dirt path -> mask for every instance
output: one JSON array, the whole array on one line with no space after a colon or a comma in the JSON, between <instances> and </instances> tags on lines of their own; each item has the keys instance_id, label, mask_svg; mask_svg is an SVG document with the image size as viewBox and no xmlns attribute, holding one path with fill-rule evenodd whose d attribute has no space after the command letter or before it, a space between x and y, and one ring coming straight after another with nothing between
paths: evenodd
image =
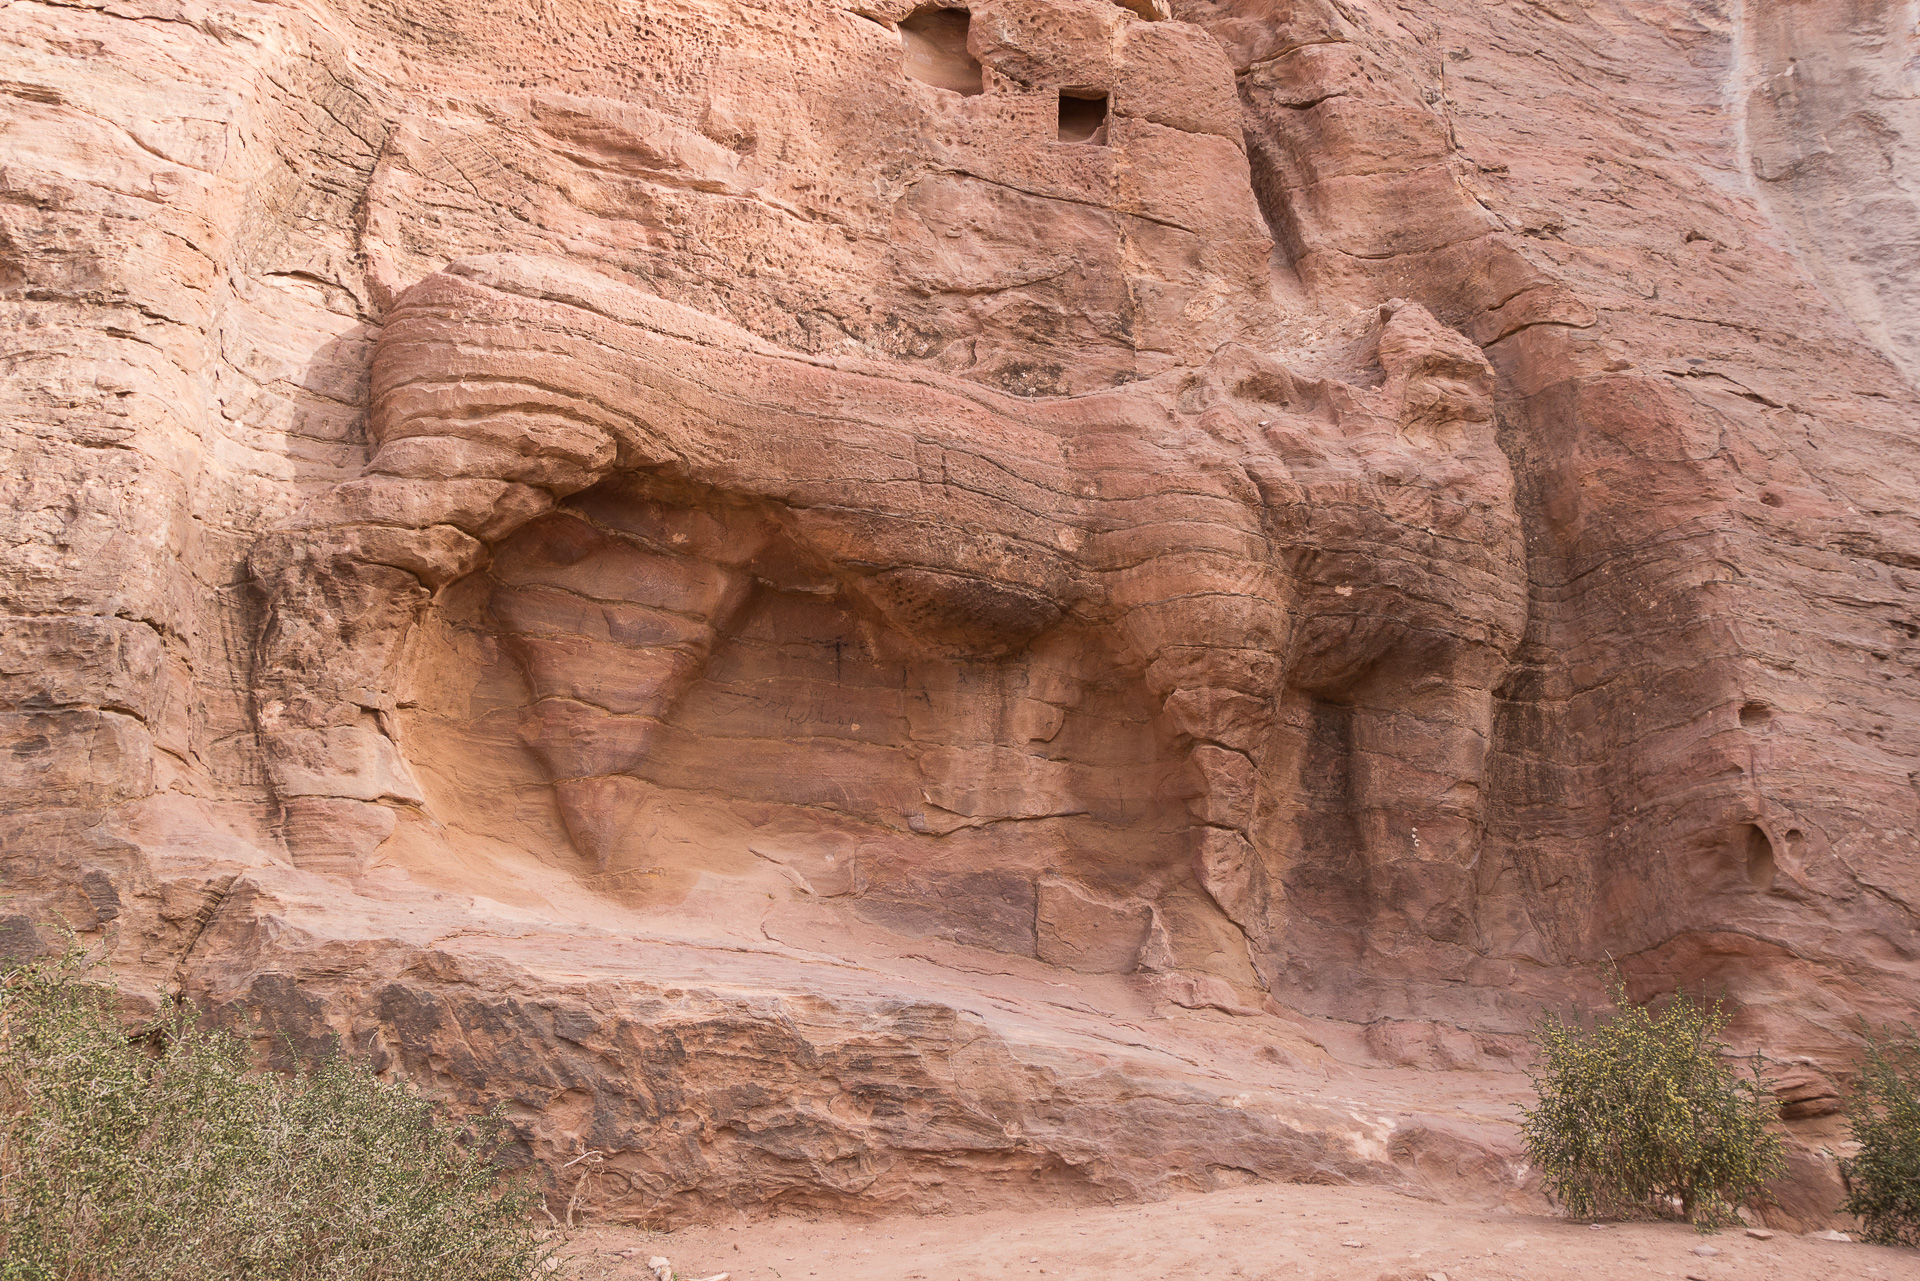
<instances>
[{"instance_id":1,"label":"dirt path","mask_svg":"<svg viewBox=\"0 0 1920 1281\"><path fill-rule=\"evenodd\" d=\"M1004 1281L1044 1276L1053 1281L1290 1281L1300 1277L1368 1281L1544 1281L1566 1278L1630 1281L1690 1277L1705 1281L1920 1281L1920 1252L1780 1234L1763 1241L1736 1230L1706 1236L1675 1224L1626 1224L1598 1230L1539 1215L1440 1206L1373 1189L1292 1185L1263 1185L1146 1205L990 1213L871 1221L786 1219L658 1234L612 1228L589 1230L577 1239L588 1281L641 1281L649 1256L665 1256L681 1278L706 1278L725 1271L733 1281Z\"/></svg>"}]
</instances>

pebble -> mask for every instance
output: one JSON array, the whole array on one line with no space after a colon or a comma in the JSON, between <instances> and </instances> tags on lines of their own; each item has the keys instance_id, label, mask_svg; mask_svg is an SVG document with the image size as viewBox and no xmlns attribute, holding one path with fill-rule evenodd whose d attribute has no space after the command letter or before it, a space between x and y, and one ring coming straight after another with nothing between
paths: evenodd
<instances>
[{"instance_id":1,"label":"pebble","mask_svg":"<svg viewBox=\"0 0 1920 1281\"><path fill-rule=\"evenodd\" d=\"M1365 1242L1354 1240L1348 1240L1341 1243L1343 1247L1359 1249L1365 1246Z\"/></svg>"},{"instance_id":2,"label":"pebble","mask_svg":"<svg viewBox=\"0 0 1920 1281\"><path fill-rule=\"evenodd\" d=\"M1852 1238L1848 1234L1829 1229L1812 1235L1813 1239L1826 1241L1841 1242L1851 1242Z\"/></svg>"},{"instance_id":3,"label":"pebble","mask_svg":"<svg viewBox=\"0 0 1920 1281\"><path fill-rule=\"evenodd\" d=\"M1425 1274L1425 1281L1449 1281L1448 1275L1443 1272L1434 1271Z\"/></svg>"},{"instance_id":4,"label":"pebble","mask_svg":"<svg viewBox=\"0 0 1920 1281\"><path fill-rule=\"evenodd\" d=\"M1747 1228L1746 1235L1751 1238L1764 1241L1773 1239L1775 1235L1773 1231L1757 1228Z\"/></svg>"},{"instance_id":5,"label":"pebble","mask_svg":"<svg viewBox=\"0 0 1920 1281\"><path fill-rule=\"evenodd\" d=\"M1698 1256L1707 1257L1712 1257L1716 1256L1721 1252L1713 1246L1703 1244L1694 1247L1692 1252Z\"/></svg>"}]
</instances>

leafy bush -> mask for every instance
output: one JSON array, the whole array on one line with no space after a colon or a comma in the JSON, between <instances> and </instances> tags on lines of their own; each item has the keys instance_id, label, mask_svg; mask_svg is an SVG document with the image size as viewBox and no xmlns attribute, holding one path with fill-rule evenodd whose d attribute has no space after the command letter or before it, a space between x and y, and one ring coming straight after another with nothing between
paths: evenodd
<instances>
[{"instance_id":1,"label":"leafy bush","mask_svg":"<svg viewBox=\"0 0 1920 1281\"><path fill-rule=\"evenodd\" d=\"M1778 1137L1767 1128L1777 1109L1756 1071L1744 1080L1727 1064L1719 1037L1730 1020L1717 1002L1702 1006L1680 993L1660 1015L1630 1002L1617 972L1610 985L1617 1014L1586 1029L1548 1012L1536 1026L1532 1038L1539 1057L1532 1074L1539 1105L1525 1113L1524 1134L1528 1157L1542 1172L1549 1187L1575 1217L1679 1214L1704 1229L1730 1221L1737 1204L1785 1169Z\"/></svg>"},{"instance_id":2,"label":"leafy bush","mask_svg":"<svg viewBox=\"0 0 1920 1281\"><path fill-rule=\"evenodd\" d=\"M131 1040L117 1022L113 989L87 981L87 964L75 952L10 971L0 978L0 1280L9 1281L135 1281L164 1278L361 1281L518 1281L544 1273L547 1253L529 1222L530 1190L498 1180L488 1145L435 1120L432 1106L406 1084L388 1084L341 1057L294 1078L251 1070L241 1040L229 1032L198 1028L190 1007L176 1006Z\"/></svg>"},{"instance_id":3,"label":"leafy bush","mask_svg":"<svg viewBox=\"0 0 1920 1281\"><path fill-rule=\"evenodd\" d=\"M1878 1040L1869 1038L1858 1089L1847 1100L1847 1117L1859 1152L1843 1164L1850 1192L1844 1209L1864 1220L1864 1240L1881 1244L1920 1246L1920 1035L1910 1028Z\"/></svg>"}]
</instances>

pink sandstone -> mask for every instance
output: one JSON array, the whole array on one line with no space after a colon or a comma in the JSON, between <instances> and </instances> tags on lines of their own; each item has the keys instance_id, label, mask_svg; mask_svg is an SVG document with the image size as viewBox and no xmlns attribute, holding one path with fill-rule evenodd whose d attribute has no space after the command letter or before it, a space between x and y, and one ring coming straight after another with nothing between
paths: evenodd
<instances>
[{"instance_id":1,"label":"pink sandstone","mask_svg":"<svg viewBox=\"0 0 1920 1281\"><path fill-rule=\"evenodd\" d=\"M1052 0L439 4L16 0L0 10L6 535L0 547L1 951L54 948L58 921L105 948L135 1003L177 993L254 1024L270 1058L350 1049L464 1107L504 1106L526 1164L604 1152L595 1212L663 1224L795 1204L861 1212L1132 1199L1258 1180L1365 1181L1488 1201L1530 1195L1511 1122L1527 1025L1543 1005L1593 1007L1615 961L1638 999L1703 989L1731 1003L1737 1047L1771 1055L1794 1161L1769 1222L1824 1226L1837 1202L1834 1113L1862 1026L1920 1011L1920 197L1920 39L1908 4L1695 0Z\"/></svg>"}]
</instances>

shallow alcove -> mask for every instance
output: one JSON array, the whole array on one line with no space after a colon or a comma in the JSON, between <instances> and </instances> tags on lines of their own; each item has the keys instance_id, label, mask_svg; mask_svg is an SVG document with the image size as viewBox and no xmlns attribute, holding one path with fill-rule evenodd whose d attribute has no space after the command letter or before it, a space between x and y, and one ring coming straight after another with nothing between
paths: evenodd
<instances>
[{"instance_id":1,"label":"shallow alcove","mask_svg":"<svg viewBox=\"0 0 1920 1281\"><path fill-rule=\"evenodd\" d=\"M778 901L778 911L851 949L878 937L932 939L1106 973L1131 970L1154 920L1167 948L1217 969L1236 945L1234 981L1255 987L1240 935L1193 876L1185 799L1167 786L1179 755L1138 672L1065 623L1010 654L919 641L885 622L861 587L793 538L773 505L659 472L621 473L570 496L495 545L487 566L450 586L426 616L402 721L439 830L419 836L408 866L452 889L521 879L559 897L582 889L659 922L735 922Z\"/></svg>"},{"instance_id":2,"label":"shallow alcove","mask_svg":"<svg viewBox=\"0 0 1920 1281\"><path fill-rule=\"evenodd\" d=\"M910 78L943 89L969 96L981 94L984 86L982 66L968 51L970 16L968 10L928 6L917 10L898 24L906 55L903 69Z\"/></svg>"},{"instance_id":3,"label":"shallow alcove","mask_svg":"<svg viewBox=\"0 0 1920 1281\"><path fill-rule=\"evenodd\" d=\"M1749 728L1758 728L1770 721L1773 714L1772 709L1767 704L1759 702L1748 702L1742 706L1739 712L1739 720L1742 727Z\"/></svg>"},{"instance_id":4,"label":"shallow alcove","mask_svg":"<svg viewBox=\"0 0 1920 1281\"><path fill-rule=\"evenodd\" d=\"M1749 882L1756 891L1764 891L1771 888L1775 878L1776 860L1772 842L1763 829L1756 825L1749 824L1745 830L1745 846L1744 857L1746 874Z\"/></svg>"},{"instance_id":5,"label":"shallow alcove","mask_svg":"<svg viewBox=\"0 0 1920 1281\"><path fill-rule=\"evenodd\" d=\"M1106 92L1088 89L1061 89L1059 97L1058 120L1058 140L1062 142L1106 145L1108 138L1107 126L1109 101Z\"/></svg>"}]
</instances>

